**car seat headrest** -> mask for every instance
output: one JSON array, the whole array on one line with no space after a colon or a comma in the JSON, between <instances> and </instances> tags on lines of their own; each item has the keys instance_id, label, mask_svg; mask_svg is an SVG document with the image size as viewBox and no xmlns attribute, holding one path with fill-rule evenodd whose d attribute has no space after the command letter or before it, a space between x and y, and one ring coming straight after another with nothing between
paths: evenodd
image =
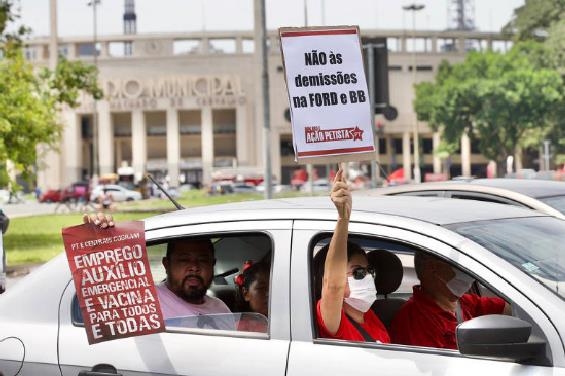
<instances>
[{"instance_id":1,"label":"car seat headrest","mask_svg":"<svg viewBox=\"0 0 565 376\"><path fill-rule=\"evenodd\" d=\"M375 285L378 294L383 295L389 294L397 290L401 284L403 276L403 268L402 263L398 256L388 251L378 249L367 252L368 263L376 270Z\"/></svg>"}]
</instances>

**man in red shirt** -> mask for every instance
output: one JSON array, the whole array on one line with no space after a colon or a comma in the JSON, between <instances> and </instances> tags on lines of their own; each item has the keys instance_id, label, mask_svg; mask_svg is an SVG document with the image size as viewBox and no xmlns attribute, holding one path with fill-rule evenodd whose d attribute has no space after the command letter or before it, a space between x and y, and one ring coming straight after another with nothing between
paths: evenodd
<instances>
[{"instance_id":1,"label":"man in red shirt","mask_svg":"<svg viewBox=\"0 0 565 376\"><path fill-rule=\"evenodd\" d=\"M414 258L414 266L420 285L413 287L413 296L401 308L391 323L390 334L393 343L449 349L457 349L455 330L458 323L486 314L510 314L511 310L509 305L502 299L497 297L483 297L467 293L474 279L436 257L417 251Z\"/></svg>"}]
</instances>

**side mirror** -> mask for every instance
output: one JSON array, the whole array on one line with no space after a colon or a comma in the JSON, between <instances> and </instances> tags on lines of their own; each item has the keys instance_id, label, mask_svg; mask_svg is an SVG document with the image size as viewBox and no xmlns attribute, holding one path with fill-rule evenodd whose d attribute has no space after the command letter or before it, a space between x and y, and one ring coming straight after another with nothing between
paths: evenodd
<instances>
[{"instance_id":1,"label":"side mirror","mask_svg":"<svg viewBox=\"0 0 565 376\"><path fill-rule=\"evenodd\" d=\"M1 233L3 234L7 231L9 224L10 220L9 219L0 208L0 225Z\"/></svg>"},{"instance_id":2,"label":"side mirror","mask_svg":"<svg viewBox=\"0 0 565 376\"><path fill-rule=\"evenodd\" d=\"M504 359L521 362L541 361L545 363L545 354L546 342L542 340L531 338L532 325L527 322L515 317L504 315L483 315L475 318L459 325L456 330L456 335L458 347L460 352L465 355Z\"/></svg>"},{"instance_id":3,"label":"side mirror","mask_svg":"<svg viewBox=\"0 0 565 376\"><path fill-rule=\"evenodd\" d=\"M3 234L7 231L9 223L9 219L0 208L0 231L1 229L0 236L0 294L4 292L6 288L6 258L5 251L3 247Z\"/></svg>"}]
</instances>

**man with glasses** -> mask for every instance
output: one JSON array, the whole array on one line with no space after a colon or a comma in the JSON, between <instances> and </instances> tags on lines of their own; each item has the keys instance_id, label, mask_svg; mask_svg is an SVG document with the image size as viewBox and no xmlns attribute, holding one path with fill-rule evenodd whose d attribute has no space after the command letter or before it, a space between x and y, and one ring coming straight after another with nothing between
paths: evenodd
<instances>
[{"instance_id":1,"label":"man with glasses","mask_svg":"<svg viewBox=\"0 0 565 376\"><path fill-rule=\"evenodd\" d=\"M368 265L368 260L364 251L357 245L347 241L348 235L348 227L352 204L351 193L340 168L335 177L331 193L331 198L338 212L338 220L330 243L319 251L314 260L316 293L317 292L316 320L319 331L320 337L357 341L364 341L388 343L390 341L386 328L377 316L370 308L376 298L376 292L374 280L374 271Z\"/></svg>"}]
</instances>

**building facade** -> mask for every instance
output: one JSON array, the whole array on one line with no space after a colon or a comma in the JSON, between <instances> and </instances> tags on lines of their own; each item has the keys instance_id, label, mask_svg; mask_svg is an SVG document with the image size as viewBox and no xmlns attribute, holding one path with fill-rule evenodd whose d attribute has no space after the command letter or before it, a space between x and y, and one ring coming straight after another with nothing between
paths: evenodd
<instances>
[{"instance_id":1,"label":"building facade","mask_svg":"<svg viewBox=\"0 0 565 376\"><path fill-rule=\"evenodd\" d=\"M102 175L126 170L132 171L136 183L148 172L160 178L167 177L172 187L183 183L209 184L217 172L228 171L244 174L262 172L264 158L260 62L255 53L253 31L203 32L119 35L98 37L96 43L99 80L105 94L104 100L93 101L90 97L83 97L79 108L62 110L61 119L65 126L59 152L48 152L40 157L38 183L42 189L61 187L75 181L88 180L96 170ZM362 30L363 37L387 38L390 104L398 110L398 116L393 122L376 115L378 152L376 158L387 172L403 167L410 172L413 159L412 147L415 116L412 109L414 77L412 71L415 59L415 81L433 80L441 60L460 62L469 50L507 50L511 44L498 33L460 31ZM274 177L282 183L288 183L293 170L299 167L294 161L291 125L284 113L289 106L277 32L268 33L268 67L270 87L270 113L271 135L269 146ZM30 40L25 51L26 57L38 66L49 65L50 50L56 45L59 54L71 60L77 59L93 63L94 42L91 38L58 38L55 43L48 38ZM462 137L460 153L450 157L451 175L485 175L487 161L479 155L467 137ZM443 173L447 165L435 153L442 136L431 131L424 122L418 126L420 140L422 177L428 172ZM326 166L316 166L319 177L327 174Z\"/></svg>"}]
</instances>

